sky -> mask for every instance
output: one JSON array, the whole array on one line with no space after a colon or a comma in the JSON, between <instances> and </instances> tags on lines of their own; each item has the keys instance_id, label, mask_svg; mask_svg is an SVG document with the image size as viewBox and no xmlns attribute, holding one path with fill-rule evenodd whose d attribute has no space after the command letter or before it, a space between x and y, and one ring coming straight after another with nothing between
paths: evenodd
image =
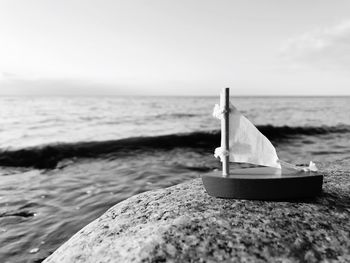
<instances>
[{"instance_id":1,"label":"sky","mask_svg":"<svg viewBox=\"0 0 350 263\"><path fill-rule=\"evenodd\" d=\"M161 95L194 95L198 96L217 95L223 87L230 87L233 95L350 95L350 1L277 0L127 0L0 0L0 95Z\"/></svg>"}]
</instances>

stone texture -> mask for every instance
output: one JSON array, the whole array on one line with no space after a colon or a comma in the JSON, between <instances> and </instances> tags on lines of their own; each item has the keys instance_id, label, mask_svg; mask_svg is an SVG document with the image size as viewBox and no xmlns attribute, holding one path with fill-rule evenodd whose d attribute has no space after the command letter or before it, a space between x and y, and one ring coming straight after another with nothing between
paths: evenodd
<instances>
[{"instance_id":1,"label":"stone texture","mask_svg":"<svg viewBox=\"0 0 350 263\"><path fill-rule=\"evenodd\" d=\"M350 175L342 173L329 173L324 180L324 194L314 199L290 202L273 202L217 199L207 195L202 185L201 180L197 179L165 189L143 193L128 199L116 205L76 234L49 257L44 262L212 262L341 262L350 262Z\"/></svg>"}]
</instances>

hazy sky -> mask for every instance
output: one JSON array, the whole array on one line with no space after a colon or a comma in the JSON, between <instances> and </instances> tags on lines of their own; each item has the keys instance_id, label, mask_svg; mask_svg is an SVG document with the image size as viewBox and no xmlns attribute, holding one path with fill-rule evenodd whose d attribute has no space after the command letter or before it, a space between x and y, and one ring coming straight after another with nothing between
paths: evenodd
<instances>
[{"instance_id":1,"label":"hazy sky","mask_svg":"<svg viewBox=\"0 0 350 263\"><path fill-rule=\"evenodd\" d=\"M0 95L18 95L25 94L58 95L62 94L109 95L217 95L221 88L229 86L233 95L350 95L350 1L280 0L250 1L216 0L62 0L0 0Z\"/></svg>"}]
</instances>

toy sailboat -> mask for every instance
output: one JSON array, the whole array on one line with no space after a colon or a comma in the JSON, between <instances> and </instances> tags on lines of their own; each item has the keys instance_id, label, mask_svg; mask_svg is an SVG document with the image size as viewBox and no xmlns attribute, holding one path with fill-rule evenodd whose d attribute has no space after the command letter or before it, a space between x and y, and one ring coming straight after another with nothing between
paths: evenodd
<instances>
[{"instance_id":1,"label":"toy sailboat","mask_svg":"<svg viewBox=\"0 0 350 263\"><path fill-rule=\"evenodd\" d=\"M279 160L275 149L271 142L246 118L229 102L229 88L225 88L221 94L220 101L220 106L216 105L214 109L214 116L218 117L221 121L221 146L215 150L215 156L220 157L222 164L222 175L218 172L202 175L203 184L208 194L217 197L226 198L268 200L291 199L298 199L316 196L322 192L323 176L317 172L317 168L312 161L308 167L303 167L295 166ZM229 166L229 162L249 163L261 166L252 168L237 169L230 171Z\"/></svg>"}]
</instances>

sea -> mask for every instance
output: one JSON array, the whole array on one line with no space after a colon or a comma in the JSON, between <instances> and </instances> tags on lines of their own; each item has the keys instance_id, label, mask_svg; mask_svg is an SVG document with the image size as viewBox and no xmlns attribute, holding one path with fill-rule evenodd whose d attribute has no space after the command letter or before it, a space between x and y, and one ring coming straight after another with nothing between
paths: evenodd
<instances>
[{"instance_id":1,"label":"sea","mask_svg":"<svg viewBox=\"0 0 350 263\"><path fill-rule=\"evenodd\" d=\"M132 196L142 192L171 186L220 169L222 163L213 156L214 149L220 145L220 121L212 116L213 105L220 102L218 97L0 97L0 262L40 262L78 231L114 205ZM298 165L307 165L312 159L320 170L350 170L350 97L231 97L231 101L275 145L279 159ZM241 165L232 163L233 168Z\"/></svg>"}]
</instances>

